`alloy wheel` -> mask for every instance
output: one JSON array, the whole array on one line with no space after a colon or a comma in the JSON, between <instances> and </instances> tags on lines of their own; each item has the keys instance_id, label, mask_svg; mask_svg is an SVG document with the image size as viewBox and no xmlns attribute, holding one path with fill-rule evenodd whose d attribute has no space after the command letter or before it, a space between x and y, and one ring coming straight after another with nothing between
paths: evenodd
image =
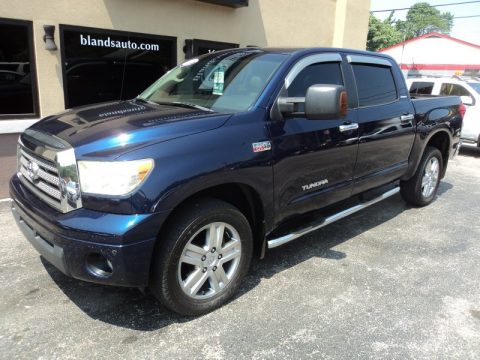
<instances>
[{"instance_id":1,"label":"alloy wheel","mask_svg":"<svg viewBox=\"0 0 480 360\"><path fill-rule=\"evenodd\" d=\"M184 293L191 298L199 300L210 298L220 293L225 289L235 276L239 268L240 261L242 254L241 242L239 234L232 226L224 222L214 222L203 227L192 236L186 244L179 259L177 275L180 286Z\"/></svg>"},{"instance_id":2,"label":"alloy wheel","mask_svg":"<svg viewBox=\"0 0 480 360\"><path fill-rule=\"evenodd\" d=\"M422 193L423 197L428 198L433 194L437 185L439 176L440 165L438 159L435 157L431 157L428 161L425 167L424 175L422 179Z\"/></svg>"}]
</instances>

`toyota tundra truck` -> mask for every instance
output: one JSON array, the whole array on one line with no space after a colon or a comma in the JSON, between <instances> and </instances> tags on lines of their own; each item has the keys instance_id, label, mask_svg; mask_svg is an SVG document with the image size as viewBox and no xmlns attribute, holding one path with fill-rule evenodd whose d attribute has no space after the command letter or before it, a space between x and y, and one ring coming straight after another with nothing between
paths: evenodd
<instances>
[{"instance_id":1,"label":"toyota tundra truck","mask_svg":"<svg viewBox=\"0 0 480 360\"><path fill-rule=\"evenodd\" d=\"M181 315L200 315L221 306L235 293L248 270L253 255L263 258L268 250L289 242L398 193L410 204L424 207L435 199L440 180L444 177L448 163L458 150L464 108L459 97L411 99L401 72L392 58L382 54L334 48L282 49L245 48L221 51L189 60L172 69L134 99L77 107L43 119L22 133L18 142L18 170L10 180L11 209L21 231L41 256L67 276L96 283L149 289L162 304Z\"/></svg>"}]
</instances>

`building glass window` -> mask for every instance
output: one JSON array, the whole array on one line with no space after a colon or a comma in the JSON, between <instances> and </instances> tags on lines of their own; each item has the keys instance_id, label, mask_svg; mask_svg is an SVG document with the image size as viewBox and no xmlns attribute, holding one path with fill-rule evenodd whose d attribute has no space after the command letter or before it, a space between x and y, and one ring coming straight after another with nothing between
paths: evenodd
<instances>
[{"instance_id":1,"label":"building glass window","mask_svg":"<svg viewBox=\"0 0 480 360\"><path fill-rule=\"evenodd\" d=\"M4 19L0 18L0 118L25 117L37 117L36 77L34 69L33 48L32 23L27 21Z\"/></svg>"},{"instance_id":2,"label":"building glass window","mask_svg":"<svg viewBox=\"0 0 480 360\"><path fill-rule=\"evenodd\" d=\"M87 28L83 28L61 25L64 72L65 101L66 107L70 107L115 100L122 100L134 98L170 69L176 65L176 38L134 33Z\"/></svg>"},{"instance_id":3,"label":"building glass window","mask_svg":"<svg viewBox=\"0 0 480 360\"><path fill-rule=\"evenodd\" d=\"M211 41L201 40L193 40L194 55L197 56L227 49L237 48L240 46L237 44Z\"/></svg>"},{"instance_id":4,"label":"building glass window","mask_svg":"<svg viewBox=\"0 0 480 360\"><path fill-rule=\"evenodd\" d=\"M195 39L191 40L187 39L183 48L185 55L185 59L190 59L202 55L228 49L238 48L240 44L211 41Z\"/></svg>"}]
</instances>

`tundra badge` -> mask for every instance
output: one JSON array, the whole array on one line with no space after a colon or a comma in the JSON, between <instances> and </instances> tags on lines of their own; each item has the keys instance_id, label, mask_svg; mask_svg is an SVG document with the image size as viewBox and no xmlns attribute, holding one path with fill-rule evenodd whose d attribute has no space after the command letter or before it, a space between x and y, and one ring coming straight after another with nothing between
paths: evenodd
<instances>
[{"instance_id":1,"label":"tundra badge","mask_svg":"<svg viewBox=\"0 0 480 360\"><path fill-rule=\"evenodd\" d=\"M310 189L318 187L324 185L328 184L328 179L324 179L313 183L311 183L307 185L303 185L302 188L303 191L310 190Z\"/></svg>"}]
</instances>

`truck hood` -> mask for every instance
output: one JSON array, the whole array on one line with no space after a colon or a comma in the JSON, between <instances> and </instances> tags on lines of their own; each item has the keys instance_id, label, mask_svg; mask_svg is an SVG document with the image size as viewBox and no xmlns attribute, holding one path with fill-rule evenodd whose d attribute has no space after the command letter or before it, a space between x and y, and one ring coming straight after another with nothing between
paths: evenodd
<instances>
[{"instance_id":1,"label":"truck hood","mask_svg":"<svg viewBox=\"0 0 480 360\"><path fill-rule=\"evenodd\" d=\"M75 153L80 157L97 158L115 158L125 153L147 145L214 129L223 125L231 115L169 105L157 105L134 100L129 100L98 104L71 109L56 115L50 116L33 125L30 129L53 135L67 142L75 149Z\"/></svg>"}]
</instances>

